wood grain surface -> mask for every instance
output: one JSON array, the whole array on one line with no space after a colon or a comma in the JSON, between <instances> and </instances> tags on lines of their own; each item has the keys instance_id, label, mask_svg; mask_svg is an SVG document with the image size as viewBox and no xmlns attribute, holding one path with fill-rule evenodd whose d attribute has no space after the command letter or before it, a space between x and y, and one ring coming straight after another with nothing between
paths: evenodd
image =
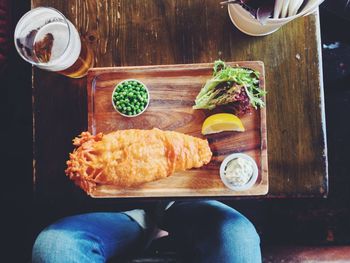
<instances>
[{"instance_id":1,"label":"wood grain surface","mask_svg":"<svg viewBox=\"0 0 350 263\"><path fill-rule=\"evenodd\" d=\"M325 141L325 129L319 23L318 13L292 21L273 34L263 37L251 37L243 34L232 25L227 13L227 9L220 6L218 1L206 0L67 0L32 0L32 6L49 6L57 8L68 17L95 51L95 62L96 67L201 63L212 62L218 58L228 61L260 60L265 63L268 112L267 117L269 169L270 187L268 197L325 197L328 190L327 159L327 149ZM76 189L64 175L65 163L72 148L71 139L87 128L86 79L74 80L35 68L33 74L34 163L34 183L37 194L52 198L69 198L76 193Z\"/></svg>"},{"instance_id":2,"label":"wood grain surface","mask_svg":"<svg viewBox=\"0 0 350 263\"><path fill-rule=\"evenodd\" d=\"M105 68L97 68L90 70L87 78L88 120L88 130L94 134L101 132L106 133L118 130L131 129L147 129L158 128L162 130L172 130L208 140L213 156L210 163L200 168L177 172L168 178L145 184L136 188L126 189L111 186L99 185L91 195L95 197L157 197L222 196L236 196L263 195L268 192L267 144L266 121L266 108L259 110L252 110L250 114L244 114L241 118L246 132L226 132L204 136L201 133L201 128L205 118L215 113L224 112L232 113L232 111L223 107L217 107L214 111L192 109L196 97L206 81L212 77L213 63L166 65ZM238 152L246 153L255 159L259 169L258 179L255 185L247 191L230 191L221 181L219 171L221 163L229 154ZM116 85L123 80L131 78L139 80L146 85L150 93L150 104L146 111L138 117L130 118L124 117L117 113L111 104L111 96ZM232 62L227 65L236 66L254 69L260 72L260 87L264 90L264 67L262 62Z\"/></svg>"}]
</instances>

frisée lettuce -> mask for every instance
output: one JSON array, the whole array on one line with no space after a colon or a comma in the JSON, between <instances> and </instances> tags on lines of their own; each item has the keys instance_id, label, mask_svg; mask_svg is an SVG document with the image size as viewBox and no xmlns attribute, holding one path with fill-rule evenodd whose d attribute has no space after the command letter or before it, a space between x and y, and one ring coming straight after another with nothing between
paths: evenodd
<instances>
[{"instance_id":1,"label":"fris\u00e9e lettuce","mask_svg":"<svg viewBox=\"0 0 350 263\"><path fill-rule=\"evenodd\" d=\"M207 109L211 110L220 105L232 104L236 110L241 113L249 111L250 106L256 109L259 107L264 107L265 105L262 97L267 93L259 87L259 72L251 69L239 67L233 67L226 65L222 60L217 60L214 64L212 78L207 81L195 99L194 109Z\"/></svg>"}]
</instances>

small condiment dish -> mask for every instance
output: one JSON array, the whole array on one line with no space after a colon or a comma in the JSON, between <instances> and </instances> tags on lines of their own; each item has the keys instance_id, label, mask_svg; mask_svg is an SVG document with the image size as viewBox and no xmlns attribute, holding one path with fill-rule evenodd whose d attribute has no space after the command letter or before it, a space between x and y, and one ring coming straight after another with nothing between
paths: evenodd
<instances>
[{"instance_id":1,"label":"small condiment dish","mask_svg":"<svg viewBox=\"0 0 350 263\"><path fill-rule=\"evenodd\" d=\"M132 118L132 117L136 117L140 115L144 112L145 112L149 105L150 101L150 93L147 86L142 82L140 80L134 79L125 79L117 84L113 90L111 98L111 101L112 105L116 112L125 117ZM126 82L137 82L141 84L145 89L147 94L147 102L144 108L138 113L134 115L129 115L125 114L118 109L114 101L114 95L116 91L119 86L125 83Z\"/></svg>"},{"instance_id":2,"label":"small condiment dish","mask_svg":"<svg viewBox=\"0 0 350 263\"><path fill-rule=\"evenodd\" d=\"M256 163L254 159L248 155L243 153L233 153L225 158L221 164L220 169L220 177L225 186L232 190L237 191L244 191L249 189L256 183L258 176L258 168ZM242 158L250 162L252 166L252 174L248 182L243 185L234 185L230 183L226 177L226 169L229 163L234 160L240 158Z\"/></svg>"}]
</instances>

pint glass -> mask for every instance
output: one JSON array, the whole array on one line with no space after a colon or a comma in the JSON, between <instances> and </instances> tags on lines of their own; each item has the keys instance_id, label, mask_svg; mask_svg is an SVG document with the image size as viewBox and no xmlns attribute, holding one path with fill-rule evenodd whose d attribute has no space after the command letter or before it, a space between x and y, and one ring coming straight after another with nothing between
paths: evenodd
<instances>
[{"instance_id":1,"label":"pint glass","mask_svg":"<svg viewBox=\"0 0 350 263\"><path fill-rule=\"evenodd\" d=\"M38 67L49 71L53 71L67 76L73 78L80 78L86 75L88 69L93 67L94 59L93 53L85 41L81 40L78 32L72 23L60 12L54 8L44 7L38 7L27 12L19 21L16 27L14 36L16 49L23 59Z\"/></svg>"}]
</instances>

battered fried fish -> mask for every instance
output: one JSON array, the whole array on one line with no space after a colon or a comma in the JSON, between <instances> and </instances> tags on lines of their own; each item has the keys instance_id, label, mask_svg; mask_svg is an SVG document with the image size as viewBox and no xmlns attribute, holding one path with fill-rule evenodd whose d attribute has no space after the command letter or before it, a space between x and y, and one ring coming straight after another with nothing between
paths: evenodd
<instances>
[{"instance_id":1,"label":"battered fried fish","mask_svg":"<svg viewBox=\"0 0 350 263\"><path fill-rule=\"evenodd\" d=\"M78 137L73 140L73 144L78 147L70 155L70 160L67 161L68 168L65 171L68 177L89 194L99 184L103 184L114 185L121 188L135 187L140 184L164 178L177 171L200 167L210 162L212 154L207 141L202 139L176 132L170 131L162 131L158 129L146 130L130 129L132 130L121 130L104 135L100 133L94 136L88 132L84 132Z\"/></svg>"}]
</instances>

